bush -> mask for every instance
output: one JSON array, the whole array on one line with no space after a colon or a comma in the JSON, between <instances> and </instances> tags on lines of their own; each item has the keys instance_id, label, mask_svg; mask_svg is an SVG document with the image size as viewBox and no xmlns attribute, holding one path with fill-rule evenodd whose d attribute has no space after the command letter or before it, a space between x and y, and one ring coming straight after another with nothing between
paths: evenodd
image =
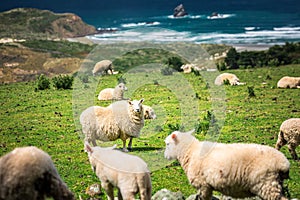
<instances>
[{"instance_id":1,"label":"bush","mask_svg":"<svg viewBox=\"0 0 300 200\"><path fill-rule=\"evenodd\" d=\"M73 76L65 75L60 75L56 77L55 77L52 79L54 87L57 89L70 89L72 88L73 80L74 80Z\"/></svg>"},{"instance_id":2,"label":"bush","mask_svg":"<svg viewBox=\"0 0 300 200\"><path fill-rule=\"evenodd\" d=\"M166 68L162 68L161 71L162 75L168 76L166 75L172 75L174 70L175 69L173 69L170 67L164 67Z\"/></svg>"},{"instance_id":3,"label":"bush","mask_svg":"<svg viewBox=\"0 0 300 200\"><path fill-rule=\"evenodd\" d=\"M35 91L40 90L50 89L50 81L48 77L47 78L44 74L42 74L39 76L38 77L36 81L36 84Z\"/></svg>"},{"instance_id":4,"label":"bush","mask_svg":"<svg viewBox=\"0 0 300 200\"><path fill-rule=\"evenodd\" d=\"M172 57L168 58L168 59L166 63L168 66L176 70L177 71L183 71L181 68L181 67L184 63L182 61L179 57Z\"/></svg>"},{"instance_id":5,"label":"bush","mask_svg":"<svg viewBox=\"0 0 300 200\"><path fill-rule=\"evenodd\" d=\"M255 97L256 96L254 91L254 87L253 86L249 86L247 87L248 91L248 97Z\"/></svg>"}]
</instances>

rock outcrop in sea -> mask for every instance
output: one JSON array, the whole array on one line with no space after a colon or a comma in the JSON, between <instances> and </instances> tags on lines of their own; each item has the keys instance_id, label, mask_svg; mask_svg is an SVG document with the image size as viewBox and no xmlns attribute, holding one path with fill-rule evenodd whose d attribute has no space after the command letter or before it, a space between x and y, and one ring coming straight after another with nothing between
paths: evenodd
<instances>
[{"instance_id":1,"label":"rock outcrop in sea","mask_svg":"<svg viewBox=\"0 0 300 200\"><path fill-rule=\"evenodd\" d=\"M176 17L182 17L186 15L188 15L188 14L185 10L183 4L181 4L177 6L174 10L173 16Z\"/></svg>"}]
</instances>

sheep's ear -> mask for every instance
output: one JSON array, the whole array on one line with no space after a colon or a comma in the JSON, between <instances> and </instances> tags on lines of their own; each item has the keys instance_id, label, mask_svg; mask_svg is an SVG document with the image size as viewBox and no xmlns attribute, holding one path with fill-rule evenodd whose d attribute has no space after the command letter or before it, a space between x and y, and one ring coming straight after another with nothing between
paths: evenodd
<instances>
[{"instance_id":1,"label":"sheep's ear","mask_svg":"<svg viewBox=\"0 0 300 200\"><path fill-rule=\"evenodd\" d=\"M144 98L140 99L139 103L142 104L144 102Z\"/></svg>"},{"instance_id":2,"label":"sheep's ear","mask_svg":"<svg viewBox=\"0 0 300 200\"><path fill-rule=\"evenodd\" d=\"M196 129L193 129L187 132L186 133L191 135L195 130Z\"/></svg>"},{"instance_id":3,"label":"sheep's ear","mask_svg":"<svg viewBox=\"0 0 300 200\"><path fill-rule=\"evenodd\" d=\"M172 132L171 137L174 141L177 137L178 136L174 133L173 134Z\"/></svg>"},{"instance_id":4,"label":"sheep's ear","mask_svg":"<svg viewBox=\"0 0 300 200\"><path fill-rule=\"evenodd\" d=\"M88 143L89 142L85 142L85 146L84 150L89 153L93 153L93 149L92 148Z\"/></svg>"},{"instance_id":5,"label":"sheep's ear","mask_svg":"<svg viewBox=\"0 0 300 200\"><path fill-rule=\"evenodd\" d=\"M132 103L130 99L128 101L129 106L130 105L132 105Z\"/></svg>"}]
</instances>

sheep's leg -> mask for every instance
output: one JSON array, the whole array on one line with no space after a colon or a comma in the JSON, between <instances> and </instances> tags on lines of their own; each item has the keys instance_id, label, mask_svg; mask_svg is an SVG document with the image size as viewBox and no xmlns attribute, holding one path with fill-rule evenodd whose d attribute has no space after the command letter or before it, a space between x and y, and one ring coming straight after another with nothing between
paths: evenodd
<instances>
[{"instance_id":1,"label":"sheep's leg","mask_svg":"<svg viewBox=\"0 0 300 200\"><path fill-rule=\"evenodd\" d=\"M287 144L287 141L284 139L283 134L280 130L279 136L278 134L278 139L276 143L275 147L277 150L281 150L279 149L286 144Z\"/></svg>"},{"instance_id":2,"label":"sheep's leg","mask_svg":"<svg viewBox=\"0 0 300 200\"><path fill-rule=\"evenodd\" d=\"M129 191L127 191L121 190L121 194L124 200L135 200L135 194Z\"/></svg>"},{"instance_id":3,"label":"sheep's leg","mask_svg":"<svg viewBox=\"0 0 300 200\"><path fill-rule=\"evenodd\" d=\"M126 139L124 139L123 142L123 150L124 152L128 152L128 149L126 147Z\"/></svg>"},{"instance_id":4,"label":"sheep's leg","mask_svg":"<svg viewBox=\"0 0 300 200\"><path fill-rule=\"evenodd\" d=\"M113 187L113 185L109 183L105 183L104 181L102 182L101 183L102 188L106 191L108 200L114 200Z\"/></svg>"},{"instance_id":5,"label":"sheep's leg","mask_svg":"<svg viewBox=\"0 0 300 200\"><path fill-rule=\"evenodd\" d=\"M282 200L288 200L287 198L283 196L282 192L282 188L279 182L275 181L271 179L270 180L265 183L265 184L261 186L259 192L257 194L262 198L260 199L267 200L271 199Z\"/></svg>"},{"instance_id":6,"label":"sheep's leg","mask_svg":"<svg viewBox=\"0 0 300 200\"><path fill-rule=\"evenodd\" d=\"M200 200L211 200L212 196L212 189L208 187L201 187L199 191L199 195L197 195L197 199Z\"/></svg>"},{"instance_id":7,"label":"sheep's leg","mask_svg":"<svg viewBox=\"0 0 300 200\"><path fill-rule=\"evenodd\" d=\"M132 150L132 143L133 137L130 137L130 139L128 145L128 149L131 150Z\"/></svg>"},{"instance_id":8,"label":"sheep's leg","mask_svg":"<svg viewBox=\"0 0 300 200\"><path fill-rule=\"evenodd\" d=\"M120 189L118 189L118 200L123 200L123 199Z\"/></svg>"},{"instance_id":9,"label":"sheep's leg","mask_svg":"<svg viewBox=\"0 0 300 200\"><path fill-rule=\"evenodd\" d=\"M296 145L294 144L290 144L292 143L288 144L288 148L290 153L291 153L292 157L294 160L298 160L298 157L295 150L296 149Z\"/></svg>"}]
</instances>

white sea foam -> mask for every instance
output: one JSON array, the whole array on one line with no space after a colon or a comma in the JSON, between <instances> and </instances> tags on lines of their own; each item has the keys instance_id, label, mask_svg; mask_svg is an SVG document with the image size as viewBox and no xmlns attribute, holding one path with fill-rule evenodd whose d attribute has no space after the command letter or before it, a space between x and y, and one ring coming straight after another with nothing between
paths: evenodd
<instances>
[{"instance_id":1,"label":"white sea foam","mask_svg":"<svg viewBox=\"0 0 300 200\"><path fill-rule=\"evenodd\" d=\"M124 28L131 28L135 27L148 26L153 26L160 25L160 22L154 21L156 22L144 22L132 23L122 24L121 26Z\"/></svg>"},{"instance_id":2,"label":"white sea foam","mask_svg":"<svg viewBox=\"0 0 300 200\"><path fill-rule=\"evenodd\" d=\"M271 30L261 30L257 27L249 28L243 32L237 33L224 33L220 32L202 33L193 33L189 31L178 31L156 27L149 27L145 27L128 29L118 31L95 35L92 39L109 42L128 41L144 41L167 42L172 42L179 41L201 43L214 43L237 44L269 44L281 42L286 40L293 41L297 41L300 37L300 28L278 28Z\"/></svg>"},{"instance_id":3,"label":"white sea foam","mask_svg":"<svg viewBox=\"0 0 300 200\"><path fill-rule=\"evenodd\" d=\"M236 15L234 14L216 14L218 15L211 16L207 16L207 19L224 19L228 18L233 17Z\"/></svg>"},{"instance_id":4,"label":"white sea foam","mask_svg":"<svg viewBox=\"0 0 300 200\"><path fill-rule=\"evenodd\" d=\"M167 18L172 19L186 19L184 18L194 19L205 18L205 15L191 15L190 14L180 17L175 17L172 15L168 15Z\"/></svg>"},{"instance_id":5,"label":"white sea foam","mask_svg":"<svg viewBox=\"0 0 300 200\"><path fill-rule=\"evenodd\" d=\"M277 31L300 31L300 27L274 27L274 30Z\"/></svg>"}]
</instances>

